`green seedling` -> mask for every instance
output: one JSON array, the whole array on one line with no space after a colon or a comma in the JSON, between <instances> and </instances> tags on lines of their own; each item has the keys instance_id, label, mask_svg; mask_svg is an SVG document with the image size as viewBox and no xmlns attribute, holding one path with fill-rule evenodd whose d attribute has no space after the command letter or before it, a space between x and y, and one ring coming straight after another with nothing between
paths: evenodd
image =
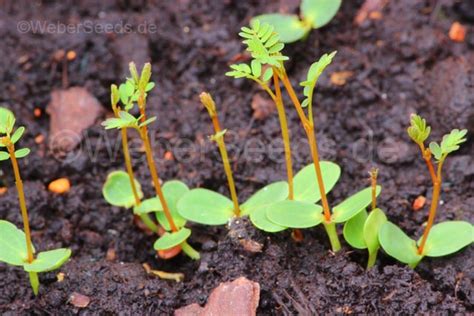
<instances>
[{"instance_id":1,"label":"green seedling","mask_svg":"<svg viewBox=\"0 0 474 316\"><path fill-rule=\"evenodd\" d=\"M210 94L203 92L200 96L201 102L207 110L212 121L215 133L210 139L217 143L220 152L228 182L231 199L223 195L207 189L197 188L189 191L178 201L178 210L181 215L188 220L207 225L223 225L227 223L234 217L249 216L252 218L253 213L260 213L275 202L287 199L289 192L288 184L283 181L270 184L261 189L253 195L244 203L240 205L239 203L227 152L224 141L224 137L226 130L222 130L219 122L215 103Z\"/></svg>"},{"instance_id":2,"label":"green seedling","mask_svg":"<svg viewBox=\"0 0 474 316\"><path fill-rule=\"evenodd\" d=\"M371 268L375 264L380 244L378 238L379 231L383 224L387 222L386 214L381 209L377 207L376 198L377 200L377 178L378 170L374 168L370 171L371 179L371 195L372 197L371 212L369 213L364 209L345 223L343 233L345 240L353 247L357 249L368 249L369 255L367 266L367 269Z\"/></svg>"},{"instance_id":3,"label":"green seedling","mask_svg":"<svg viewBox=\"0 0 474 316\"><path fill-rule=\"evenodd\" d=\"M398 226L390 222L386 222L382 227L379 233L379 240L381 245L385 252L399 261L407 264L414 269L425 256L432 257L437 257L451 254L469 245L473 242L474 234L474 228L471 223L463 221L448 221L433 225L435 218L439 202L442 182L442 169L445 161L449 154L458 150L460 145L466 141L467 130L462 130L454 129L448 134L444 135L440 144L433 142L429 143L429 148L425 148L425 141L429 137L431 129L427 124L425 119L417 115L412 115L411 120L411 124L408 130L409 137L419 146L422 156L425 161L433 183L433 191L428 220L422 236L418 241L416 241L407 236ZM432 160L433 156L436 163L436 170Z\"/></svg>"},{"instance_id":4,"label":"green seedling","mask_svg":"<svg viewBox=\"0 0 474 316\"><path fill-rule=\"evenodd\" d=\"M156 117L147 118L146 109L146 101L148 92L154 88L155 84L150 82L151 74L151 65L147 62L139 75L134 63L130 63L130 69L131 77L118 87L112 84L111 91L111 102L115 117L107 119L103 124L106 129L120 129L122 134L122 145L127 172L115 171L109 174L103 188L103 194L106 201L115 206L133 208L135 215L140 217L144 224L153 232L160 233L160 227L149 217L150 213L154 213L157 221L165 231L155 244L155 248L160 253L179 246L188 256L194 259L199 259L199 253L192 248L186 241L189 236L188 229L184 228L186 221L178 213L176 207L177 201L188 189L184 183L179 181L168 181L162 188L159 178L148 133L148 125L156 120ZM140 185L134 176L128 145L127 129L136 130L144 144L147 163L155 190L156 197L142 201L143 195ZM140 114L137 118L128 112L135 106L139 107Z\"/></svg>"},{"instance_id":5,"label":"green seedling","mask_svg":"<svg viewBox=\"0 0 474 316\"><path fill-rule=\"evenodd\" d=\"M13 224L4 220L0 220L0 261L15 266L21 266L29 274L29 278L34 294L37 295L39 290L39 282L38 273L51 271L59 268L68 260L71 254L71 250L64 248L41 252L36 255L35 247L32 242L27 209L23 186L17 159L25 157L30 153L30 149L26 148L19 149L15 149L15 145L20 139L26 130L23 126L19 127L14 131L15 117L11 111L5 108L0 108L0 147L4 147L8 151L0 151L0 161L10 160L13 168L20 207L24 228L24 232L19 229Z\"/></svg>"},{"instance_id":6,"label":"green seedling","mask_svg":"<svg viewBox=\"0 0 474 316\"><path fill-rule=\"evenodd\" d=\"M273 26L275 30L280 36L280 41L284 43L291 43L305 38L312 29L317 29L323 27L331 21L339 10L342 0L302 0L300 8L300 17L293 14L287 14L275 13L265 14L254 17L251 21L252 26L257 20L261 23L267 23Z\"/></svg>"},{"instance_id":7,"label":"green seedling","mask_svg":"<svg viewBox=\"0 0 474 316\"><path fill-rule=\"evenodd\" d=\"M336 223L343 223L362 211L371 202L370 188L363 190L334 207L331 212L327 198L327 194L337 181L340 174L339 167L333 163L325 162L320 162L312 110L314 89L319 78L324 70L331 62L336 53L325 54L316 62L311 65L305 81L300 83L304 88L304 100L301 104L285 71L284 62L290 58L282 54L283 44L273 26L267 23L261 23L257 20L249 27L243 27L240 35L252 57L250 64L236 64L230 66L231 70L225 75L237 78L246 78L255 81L272 97L273 92L269 86L268 82L273 76L275 88L275 101L281 99L279 83L281 81L286 89L302 123L307 136L313 161L312 167L307 165L301 172L307 176L295 176L294 183L294 194L293 198L276 203L266 210L264 214L258 214L258 226L263 227L262 223L266 220L276 226L268 225L269 231L285 228L308 228L323 223L329 236L333 251L338 251L340 247L339 239L335 228ZM314 189L311 193L319 191L319 195L312 201L303 200L297 192L297 186L308 189ZM322 207L314 204L321 199ZM306 115L304 108L309 108ZM308 181L314 181L311 186Z\"/></svg>"}]
</instances>

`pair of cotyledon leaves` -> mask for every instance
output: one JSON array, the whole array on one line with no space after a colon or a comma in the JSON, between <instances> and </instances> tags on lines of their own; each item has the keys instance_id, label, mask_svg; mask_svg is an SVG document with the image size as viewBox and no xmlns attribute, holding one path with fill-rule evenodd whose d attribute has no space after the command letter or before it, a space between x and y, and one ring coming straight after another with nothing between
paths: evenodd
<instances>
[{"instance_id":1,"label":"pair of cotyledon leaves","mask_svg":"<svg viewBox=\"0 0 474 316\"><path fill-rule=\"evenodd\" d=\"M128 208L133 207L134 214L139 215L154 213L158 222L167 232L155 242L154 247L157 250L165 250L181 244L190 236L191 231L183 226L186 224L186 219L179 214L177 208L177 201L190 190L185 183L177 180L173 180L165 182L162 189L173 220L178 230L177 232L171 232L171 227L163 211L162 205L158 197L151 198L141 201L140 205L136 205L135 199L130 182L129 175L123 171L115 171L109 174L103 188L103 195L107 202L115 206ZM137 180L134 180L139 198L143 199L143 194L141 186Z\"/></svg>"},{"instance_id":2,"label":"pair of cotyledon leaves","mask_svg":"<svg viewBox=\"0 0 474 316\"><path fill-rule=\"evenodd\" d=\"M69 249L63 248L42 252L41 251L31 263L27 262L27 253L26 238L24 232L8 221L0 220L0 261L15 266L22 266L25 271L30 272L46 272L54 270L58 268L68 260L71 254L71 250Z\"/></svg>"},{"instance_id":3,"label":"pair of cotyledon leaves","mask_svg":"<svg viewBox=\"0 0 474 316\"><path fill-rule=\"evenodd\" d=\"M240 206L240 212L242 216L248 215L253 224L258 228L268 232L277 232L289 228L309 228L317 225L323 221L322 207L316 204L321 198L313 163L303 168L294 178L294 200L288 200L288 184L283 181L273 183L259 190ZM191 221L208 225L222 225L227 223L234 215L233 203L230 199L218 193L205 189L198 188L188 192L178 201L178 212L185 218ZM346 221L366 207L371 202L371 194L370 189L364 189L334 207L331 222L341 223ZM332 189L340 177L340 167L334 163L326 161L320 162L326 194Z\"/></svg>"},{"instance_id":4,"label":"pair of cotyledon leaves","mask_svg":"<svg viewBox=\"0 0 474 316\"><path fill-rule=\"evenodd\" d=\"M301 10L301 18L293 14L283 14L277 13L265 14L257 16L252 19L251 24L252 24L259 20L262 23L268 23L272 25L280 36L281 42L286 43L294 42L305 37L312 28L315 29L322 27L328 23L336 14L341 4L342 0L302 0L300 8Z\"/></svg>"},{"instance_id":5,"label":"pair of cotyledon leaves","mask_svg":"<svg viewBox=\"0 0 474 316\"><path fill-rule=\"evenodd\" d=\"M414 268L420 262L424 256L433 257L438 257L451 254L471 244L474 240L474 228L470 223L463 221L448 221L437 224L433 226L429 234L422 254L419 254L418 247L421 242L421 238L417 241L410 238L396 225L388 221L383 211L377 208L373 210L368 214L365 210L359 213L348 221L345 225L343 233L346 241L353 247L359 249L367 249L370 254L376 254L381 245L385 252L399 261L407 264Z\"/></svg>"},{"instance_id":6,"label":"pair of cotyledon leaves","mask_svg":"<svg viewBox=\"0 0 474 316\"><path fill-rule=\"evenodd\" d=\"M407 264L413 268L425 257L436 257L445 256L454 253L463 248L471 244L474 240L474 226L468 222L462 221L448 221L437 224L432 227L427 238L422 254L418 253L418 247L421 242L421 238L417 241L410 238L396 225L388 221L381 226L379 234L379 242L385 252L399 261Z\"/></svg>"}]
</instances>

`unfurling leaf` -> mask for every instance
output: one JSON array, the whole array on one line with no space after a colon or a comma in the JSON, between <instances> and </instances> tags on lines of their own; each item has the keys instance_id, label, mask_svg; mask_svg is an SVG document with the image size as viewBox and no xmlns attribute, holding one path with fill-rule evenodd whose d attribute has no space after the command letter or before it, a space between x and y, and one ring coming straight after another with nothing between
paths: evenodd
<instances>
[{"instance_id":1,"label":"unfurling leaf","mask_svg":"<svg viewBox=\"0 0 474 316\"><path fill-rule=\"evenodd\" d=\"M242 32L238 34L244 38L243 43L247 45L247 49L251 54L253 59L258 61L261 65L270 65L278 68L281 67L281 62L288 60L288 57L281 54L281 50L284 48L284 44L280 42L278 34L274 32L274 27L267 23L262 23L258 20L252 20L251 28L245 27L241 28Z\"/></svg>"},{"instance_id":2,"label":"unfurling leaf","mask_svg":"<svg viewBox=\"0 0 474 316\"><path fill-rule=\"evenodd\" d=\"M410 126L407 130L409 136L415 143L420 144L424 143L430 134L431 128L430 126L427 126L426 120L421 117L421 116L414 114L411 115Z\"/></svg>"},{"instance_id":3,"label":"unfurling leaf","mask_svg":"<svg viewBox=\"0 0 474 316\"><path fill-rule=\"evenodd\" d=\"M120 93L118 89L117 85L113 84L111 86L111 101L112 107L115 107L118 103L120 99Z\"/></svg>"},{"instance_id":4,"label":"unfurling leaf","mask_svg":"<svg viewBox=\"0 0 474 316\"><path fill-rule=\"evenodd\" d=\"M15 117L13 113L9 109L2 107L0 107L0 134L8 134L12 132L15 122Z\"/></svg>"},{"instance_id":5,"label":"unfurling leaf","mask_svg":"<svg viewBox=\"0 0 474 316\"><path fill-rule=\"evenodd\" d=\"M446 155L459 149L459 145L467 140L466 139L465 137L467 133L467 129L460 130L456 129L455 129L450 132L450 134L444 135L440 146L442 151L443 155Z\"/></svg>"},{"instance_id":6,"label":"unfurling leaf","mask_svg":"<svg viewBox=\"0 0 474 316\"><path fill-rule=\"evenodd\" d=\"M319 60L311 65L308 71L306 80L299 84L304 87L303 95L306 97L302 104L303 107L312 105L313 92L319 78L325 69L332 61L337 52L338 51L334 51L333 53L327 54L322 55Z\"/></svg>"}]
</instances>

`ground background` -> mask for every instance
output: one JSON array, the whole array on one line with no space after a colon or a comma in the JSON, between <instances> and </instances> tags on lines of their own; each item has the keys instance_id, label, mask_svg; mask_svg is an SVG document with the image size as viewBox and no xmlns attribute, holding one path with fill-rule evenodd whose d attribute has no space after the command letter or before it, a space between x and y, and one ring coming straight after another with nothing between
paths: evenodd
<instances>
[{"instance_id":1,"label":"ground background","mask_svg":"<svg viewBox=\"0 0 474 316\"><path fill-rule=\"evenodd\" d=\"M216 98L222 124L234 133L230 140L238 191L242 200L267 183L285 178L284 164L278 154L270 155L269 145L280 137L276 112L261 120L253 120L252 98L261 93L254 84L225 77L228 65L243 50L236 32L254 15L277 10L280 4L272 1L74 1L52 2L2 1L0 13L0 41L2 48L0 63L0 102L11 108L28 131L22 143L34 151L21 164L36 249L66 246L73 250L73 259L60 270L66 274L64 282L56 283L56 273L41 275L42 286L39 298L33 297L25 274L19 269L0 265L0 312L14 314L99 313L146 314L171 313L174 309L193 302L205 303L211 289L220 283L243 275L261 284L260 314L275 314L305 312L315 313L472 312L474 297L472 282L474 276L472 247L456 255L438 260L425 260L414 272L382 254L376 267L370 273L364 270L366 254L346 247L336 255L331 254L322 228L307 230L303 244L294 244L287 232L275 235L263 234L244 224L241 229L253 239L264 245L262 253L248 254L225 228L194 227L191 243L201 250L202 260L194 263L182 256L167 262L156 259L151 246L155 237L146 235L133 224L130 212L107 205L101 195L101 188L108 172L123 167L120 153L111 154L110 149L117 144L116 132L104 133L99 123L87 130L79 149L62 159L55 158L48 150L49 116L44 113L52 90L61 87L61 66L55 67L53 55L59 49L74 50L78 56L68 65L70 86L84 86L108 109L109 85L122 80L128 61L142 62L151 58L157 87L149 99L150 112L159 118L151 127L156 144L155 151L162 179L181 178L191 187L201 186L227 193L225 176L215 147L206 140L212 129L206 113L199 105L198 94L206 89ZM429 176L415 146L410 143L405 131L410 113L419 112L433 125L433 137L438 138L453 128L469 128L471 140L446 163L442 200L437 221L457 219L473 221L474 196L473 142L474 118L473 112L474 10L466 1L401 1L391 1L383 8L381 20L369 20L356 27L352 21L363 1L345 1L335 20L322 30L313 31L305 41L288 46L285 51L291 58L286 67L295 84L304 78L309 65L326 52L338 50L337 57L317 89L315 111L322 156L341 164L343 171L341 180L330 196L332 204L367 185L367 171L374 165L380 169L380 183L384 188L378 202L392 220L413 236L421 233L429 205L418 212L412 212L411 202L420 194L430 198L431 188ZM54 32L20 32L18 24L22 20L72 24L90 21L93 25L129 23L135 26L146 23L157 26L155 32L125 34L81 31L73 34ZM1 163L1 183L9 189L0 198L0 217L21 225L12 173L8 164ZM310 162L303 131L294 110L287 106L295 154L295 171ZM158 269L185 273L186 281L177 284L147 276L140 265L145 262ZM135 143L135 168L147 194L152 191L139 143ZM57 197L47 190L48 182L60 177L68 177L72 184L71 192ZM461 21L468 31L465 43L454 43L447 36L453 21ZM80 311L67 302L73 291L92 297L89 306ZM337 71L351 71L355 74L342 87L331 84L329 74ZM39 119L33 115L35 107L44 110ZM39 134L47 138L41 145L34 142ZM164 160L166 150L172 151L174 159ZM106 253L115 251L115 260L106 260ZM249 152L251 148L263 146L263 151Z\"/></svg>"}]
</instances>

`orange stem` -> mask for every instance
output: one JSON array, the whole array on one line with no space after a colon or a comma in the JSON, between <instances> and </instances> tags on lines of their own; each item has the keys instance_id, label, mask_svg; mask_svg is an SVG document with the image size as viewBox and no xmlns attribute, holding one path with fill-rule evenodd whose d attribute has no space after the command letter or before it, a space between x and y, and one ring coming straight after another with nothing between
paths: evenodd
<instances>
[{"instance_id":1,"label":"orange stem","mask_svg":"<svg viewBox=\"0 0 474 316\"><path fill-rule=\"evenodd\" d=\"M282 79L283 83L296 109L306 132L310 147L311 153L313 160L322 203L325 219L327 222L331 222L331 214L329 204L327 198L323 181L322 174L319 161L319 156L317 143L317 139L315 133L314 125L307 118L292 86L286 74L287 73L282 73Z\"/></svg>"},{"instance_id":2,"label":"orange stem","mask_svg":"<svg viewBox=\"0 0 474 316\"><path fill-rule=\"evenodd\" d=\"M418 253L421 255L423 252L427 239L427 238L432 227L433 226L439 201L441 186L441 182L437 180L434 184L433 193L430 210L428 221L427 225L424 231L421 243L420 244L418 249Z\"/></svg>"},{"instance_id":3,"label":"orange stem","mask_svg":"<svg viewBox=\"0 0 474 316\"><path fill-rule=\"evenodd\" d=\"M275 96L276 94L275 102L279 118L283 141L285 153L285 157L289 190L289 194L288 199L292 201L294 197L293 178L293 173L291 151L290 142L287 121L283 102L279 80L278 76L275 70L274 71L273 77L275 89Z\"/></svg>"},{"instance_id":4,"label":"orange stem","mask_svg":"<svg viewBox=\"0 0 474 316\"><path fill-rule=\"evenodd\" d=\"M227 178L230 192L234 207L234 213L236 217L240 217L240 208L238 200L238 196L236 191L235 184L233 179L233 175L224 141L222 136L222 138L216 139L218 146L223 162L224 168ZM222 131L221 130L217 114L212 114L211 118L215 132L216 134Z\"/></svg>"},{"instance_id":5,"label":"orange stem","mask_svg":"<svg viewBox=\"0 0 474 316\"><path fill-rule=\"evenodd\" d=\"M371 173L370 171L371 179L371 184L372 192L371 190L372 196L372 204L371 206L373 211L376 207L376 203L377 199L376 191L377 179L378 172L376 168L372 168Z\"/></svg>"},{"instance_id":6,"label":"orange stem","mask_svg":"<svg viewBox=\"0 0 474 316\"><path fill-rule=\"evenodd\" d=\"M149 139L147 126L145 125L140 128L140 135L144 143L146 156L147 161L150 172L154 186L156 194L159 198L166 218L173 232L177 232L178 230L171 215L169 208L164 196L159 179L158 173L155 164L152 150ZM141 95L138 100L139 107L141 116L141 122L146 121L145 104L143 95Z\"/></svg>"},{"instance_id":7,"label":"orange stem","mask_svg":"<svg viewBox=\"0 0 474 316\"><path fill-rule=\"evenodd\" d=\"M27 255L27 259L28 263L32 263L34 259L33 253L33 249L31 239L31 235L28 215L24 193L23 184L20 173L17 160L15 156L15 149L13 144L10 144L7 148L9 153L13 168L14 172L15 180L22 217L26 239Z\"/></svg>"}]
</instances>

